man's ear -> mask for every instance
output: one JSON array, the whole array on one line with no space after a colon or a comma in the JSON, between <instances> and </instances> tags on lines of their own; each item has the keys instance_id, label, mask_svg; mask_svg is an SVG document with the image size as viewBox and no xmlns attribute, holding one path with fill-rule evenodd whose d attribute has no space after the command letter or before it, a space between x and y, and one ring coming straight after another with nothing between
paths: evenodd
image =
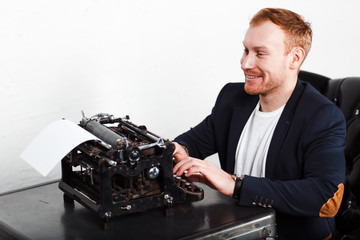
<instances>
[{"instance_id":1,"label":"man's ear","mask_svg":"<svg viewBox=\"0 0 360 240\"><path fill-rule=\"evenodd\" d=\"M291 53L291 57L290 68L293 69L299 69L305 58L305 50L303 48L299 47L295 47L292 51Z\"/></svg>"}]
</instances>

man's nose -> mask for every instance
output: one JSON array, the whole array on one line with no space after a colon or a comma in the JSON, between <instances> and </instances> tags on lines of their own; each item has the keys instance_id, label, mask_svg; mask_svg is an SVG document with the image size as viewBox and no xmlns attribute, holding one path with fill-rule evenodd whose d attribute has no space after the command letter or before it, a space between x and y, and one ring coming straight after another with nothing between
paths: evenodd
<instances>
[{"instance_id":1,"label":"man's nose","mask_svg":"<svg viewBox=\"0 0 360 240\"><path fill-rule=\"evenodd\" d=\"M250 69L254 68L254 57L252 55L248 54L247 55L243 55L242 59L241 60L241 68L244 70Z\"/></svg>"}]
</instances>

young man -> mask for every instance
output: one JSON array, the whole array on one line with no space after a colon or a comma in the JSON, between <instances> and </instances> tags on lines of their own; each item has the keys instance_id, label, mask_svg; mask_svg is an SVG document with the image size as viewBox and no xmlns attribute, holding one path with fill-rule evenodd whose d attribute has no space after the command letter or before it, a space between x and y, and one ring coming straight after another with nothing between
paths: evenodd
<instances>
[{"instance_id":1,"label":"young man","mask_svg":"<svg viewBox=\"0 0 360 240\"><path fill-rule=\"evenodd\" d=\"M261 205L275 208L277 217L277 228L279 239L328 239L333 235L335 226L334 217L338 210L342 199L345 170L344 148L345 136L345 120L339 109L308 84L298 80L299 69L311 47L312 31L309 25L297 14L285 9L262 9L253 17L243 42L244 50L241 65L245 75L245 83L229 83L221 90L211 114L200 124L175 139L176 149L173 156L179 161L174 168L174 174L181 175L186 171L185 175L194 181L204 182L223 193L237 198L241 206ZM218 152L221 168L208 161L200 160Z\"/></svg>"}]
</instances>

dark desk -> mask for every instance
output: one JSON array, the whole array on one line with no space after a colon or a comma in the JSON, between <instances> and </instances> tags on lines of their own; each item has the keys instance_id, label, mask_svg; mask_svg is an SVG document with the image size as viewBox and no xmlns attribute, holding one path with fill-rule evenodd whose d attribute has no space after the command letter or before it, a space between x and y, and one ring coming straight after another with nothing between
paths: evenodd
<instances>
[{"instance_id":1,"label":"dark desk","mask_svg":"<svg viewBox=\"0 0 360 240\"><path fill-rule=\"evenodd\" d=\"M259 207L239 207L234 199L223 195L203 185L197 184L205 190L205 200L188 204L175 204L174 216L166 217L163 213L163 208L154 209L141 213L121 216L114 219L113 229L109 231L102 230L102 222L95 213L75 202L75 205L63 203L63 193L58 187L58 183L49 184L11 193L0 196L0 239L64 239L69 240L92 239L191 239L236 239L258 239L270 229L272 237L275 233L275 218L273 210Z\"/></svg>"}]
</instances>

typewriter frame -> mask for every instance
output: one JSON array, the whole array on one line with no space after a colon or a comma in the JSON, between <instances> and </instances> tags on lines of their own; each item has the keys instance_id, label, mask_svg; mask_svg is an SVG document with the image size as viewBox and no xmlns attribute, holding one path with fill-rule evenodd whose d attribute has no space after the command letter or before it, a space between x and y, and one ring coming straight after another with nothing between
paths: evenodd
<instances>
[{"instance_id":1,"label":"typewriter frame","mask_svg":"<svg viewBox=\"0 0 360 240\"><path fill-rule=\"evenodd\" d=\"M90 141L80 144L61 160L62 176L59 187L64 193L64 201L69 203L76 201L91 210L96 212L103 221L105 230L112 229L112 218L122 215L145 211L153 208L164 207L166 216L174 215L174 204L181 202L190 202L202 200L204 196L204 191L183 177L173 175L173 152L175 147L169 140L165 141L147 130L145 126L138 126L128 121L130 119L115 119L110 115L98 114L95 118L82 120L80 126L86 129L86 125L93 121L97 121L96 126L101 128L106 127L103 131L109 130L121 135L121 140L114 143L102 136L104 132L93 132L103 141ZM118 123L118 126L106 126L114 123Z\"/></svg>"}]
</instances>

